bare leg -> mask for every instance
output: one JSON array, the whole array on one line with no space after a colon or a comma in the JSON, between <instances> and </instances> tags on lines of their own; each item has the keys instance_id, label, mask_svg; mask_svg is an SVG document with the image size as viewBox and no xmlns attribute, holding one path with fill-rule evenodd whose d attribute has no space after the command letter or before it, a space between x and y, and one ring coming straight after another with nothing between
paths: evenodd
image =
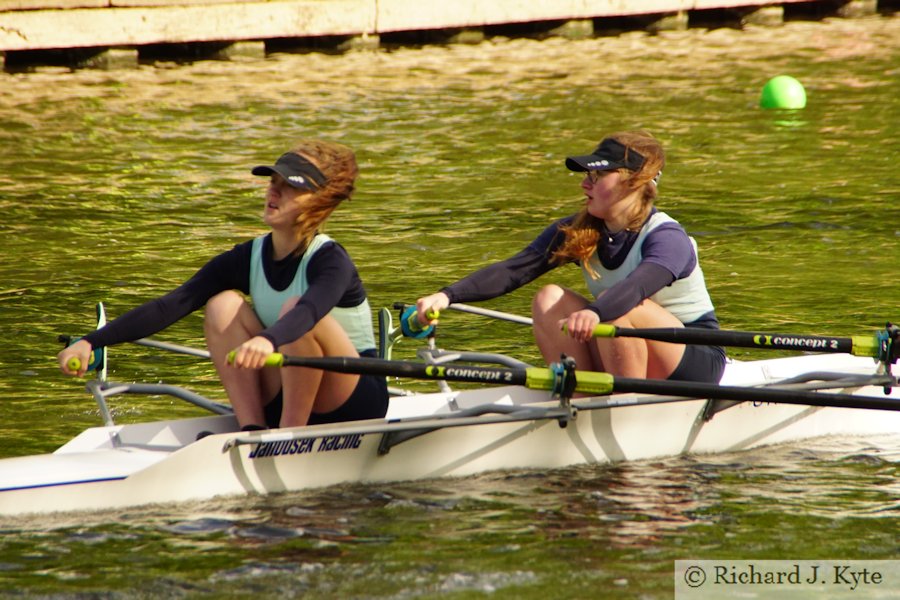
<instances>
[{"instance_id":1,"label":"bare leg","mask_svg":"<svg viewBox=\"0 0 900 600\"><path fill-rule=\"evenodd\" d=\"M306 425L312 412L323 413L330 412L340 407L351 395L359 380L359 375L332 372L300 367L287 367L280 369L284 403L280 426L289 427ZM358 357L358 353L344 330L333 317L326 315L305 335L292 343L281 346L278 350L285 354L309 357L336 356ZM291 308L297 300L286 302L285 310Z\"/></svg>"},{"instance_id":2,"label":"bare leg","mask_svg":"<svg viewBox=\"0 0 900 600\"><path fill-rule=\"evenodd\" d=\"M539 290L532 303L532 313L534 321L534 335L543 357L548 364L559 360L561 353L574 358L578 368L609 372L614 375L625 377L665 379L676 369L684 353L684 345L644 340L637 338L598 338L588 344L579 343L562 332L559 323L572 313L584 308L589 303L585 298L574 292L556 285L549 285ZM609 322L616 326L634 328L661 327L683 327L682 323L673 315L651 300L645 300L623 316Z\"/></svg>"},{"instance_id":3,"label":"bare leg","mask_svg":"<svg viewBox=\"0 0 900 600\"><path fill-rule=\"evenodd\" d=\"M228 353L242 343L253 337L263 329L254 312L241 295L232 291L226 291L210 299L206 307L204 329L208 348L221 381L231 402L236 418L241 426L251 425L265 425L263 406L274 397L280 384L277 372L270 369L254 370L231 368L226 361Z\"/></svg>"},{"instance_id":4,"label":"bare leg","mask_svg":"<svg viewBox=\"0 0 900 600\"><path fill-rule=\"evenodd\" d=\"M671 375L683 357L685 349L684 345L645 340L634 338L600 338L595 341L600 357L608 372L618 376L643 378L664 379ZM646 300L621 317L609 322L617 327L638 328L684 327L682 323L672 314L651 300Z\"/></svg>"},{"instance_id":5,"label":"bare leg","mask_svg":"<svg viewBox=\"0 0 900 600\"><path fill-rule=\"evenodd\" d=\"M598 364L598 355L586 344L580 343L564 333L560 327L560 321L566 318L572 313L582 309L589 303L586 299L573 291L552 284L542 288L535 296L532 303L533 330L536 341L544 359L547 364L558 362L563 354L574 359L579 369L602 370L602 364Z\"/></svg>"}]
</instances>

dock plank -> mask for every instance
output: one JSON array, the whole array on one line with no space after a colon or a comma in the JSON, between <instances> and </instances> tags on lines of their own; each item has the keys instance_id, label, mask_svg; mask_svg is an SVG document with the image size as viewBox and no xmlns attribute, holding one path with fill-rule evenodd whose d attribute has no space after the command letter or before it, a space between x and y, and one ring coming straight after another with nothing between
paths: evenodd
<instances>
[{"instance_id":1,"label":"dock plank","mask_svg":"<svg viewBox=\"0 0 900 600\"><path fill-rule=\"evenodd\" d=\"M527 22L581 19L675 13L685 11L738 7L749 8L769 5L806 2L810 0L783 0L774 3L770 0L643 0L639 1L619 0L531 0L526 3L513 1L455 0L451 2L423 2L419 0L379 0L378 5L378 33L386 32L469 27Z\"/></svg>"},{"instance_id":2,"label":"dock plank","mask_svg":"<svg viewBox=\"0 0 900 600\"><path fill-rule=\"evenodd\" d=\"M0 13L13 11L36 10L50 9L57 10L62 10L78 8L105 8L109 7L109 0L0 0Z\"/></svg>"},{"instance_id":3,"label":"dock plank","mask_svg":"<svg viewBox=\"0 0 900 600\"><path fill-rule=\"evenodd\" d=\"M368 0L295 1L218 4L199 6L179 6L126 8L51 10L0 13L0 50L8 51L38 49L119 46L138 46L147 44L253 40L273 38L330 35L350 35L375 29L374 4Z\"/></svg>"},{"instance_id":4,"label":"dock plank","mask_svg":"<svg viewBox=\"0 0 900 600\"><path fill-rule=\"evenodd\" d=\"M516 23L657 14L665 15L700 10L733 8L738 9L811 2L807 0L594 0L453 0L283 0L249 2L217 0L0 0L0 52L101 47L131 47L152 44L173 44L199 42L219 42L326 36L353 36L408 31L478 27ZM834 5L835 0L821 0L822 5Z\"/></svg>"}]
</instances>

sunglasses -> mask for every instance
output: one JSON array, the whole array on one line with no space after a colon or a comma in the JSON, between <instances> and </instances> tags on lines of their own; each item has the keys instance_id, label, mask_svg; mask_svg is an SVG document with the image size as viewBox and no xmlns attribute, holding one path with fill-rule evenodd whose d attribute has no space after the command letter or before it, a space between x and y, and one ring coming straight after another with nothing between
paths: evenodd
<instances>
[{"instance_id":1,"label":"sunglasses","mask_svg":"<svg viewBox=\"0 0 900 600\"><path fill-rule=\"evenodd\" d=\"M592 170L584 172L584 177L590 181L592 185L596 183L601 179L615 170L599 171Z\"/></svg>"}]
</instances>

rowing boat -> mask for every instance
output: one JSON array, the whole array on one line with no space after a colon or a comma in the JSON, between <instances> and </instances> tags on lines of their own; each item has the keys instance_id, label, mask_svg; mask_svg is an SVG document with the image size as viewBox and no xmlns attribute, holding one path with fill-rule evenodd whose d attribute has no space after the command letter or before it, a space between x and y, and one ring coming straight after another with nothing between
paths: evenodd
<instances>
[{"instance_id":1,"label":"rowing boat","mask_svg":"<svg viewBox=\"0 0 900 600\"><path fill-rule=\"evenodd\" d=\"M481 373L471 362L494 363L490 373L530 373L534 368L506 356L435 349L432 344L418 353L442 384L439 391L392 396L386 419L241 433L229 407L167 384L120 384L97 378L86 385L98 404L106 424L86 430L51 454L0 459L0 515L117 509L155 503L183 502L230 495L282 493L348 483L370 483L467 476L493 470L558 468L574 465L651 459L689 453L710 453L740 450L822 436L894 434L900 430L900 395L894 377L880 373L877 361L848 353L812 354L753 361L729 361L720 390L754 390L753 401L741 401L731 392L714 399L657 393L617 393L576 397L557 386L489 385L451 390L446 379L465 381L461 373ZM210 410L210 416L135 424L114 424L107 407L108 399L124 394L166 394ZM455 374L436 366L458 365ZM384 365L403 363L383 358ZM214 434L196 440L204 430ZM485 381L481 374L471 381Z\"/></svg>"}]
</instances>

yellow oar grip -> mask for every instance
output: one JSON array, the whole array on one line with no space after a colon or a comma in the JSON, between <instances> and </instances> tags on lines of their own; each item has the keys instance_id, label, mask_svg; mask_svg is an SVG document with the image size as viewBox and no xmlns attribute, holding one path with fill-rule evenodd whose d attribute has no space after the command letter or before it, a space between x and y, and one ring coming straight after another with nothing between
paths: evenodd
<instances>
[{"instance_id":1,"label":"yellow oar grip","mask_svg":"<svg viewBox=\"0 0 900 600\"><path fill-rule=\"evenodd\" d=\"M596 325L593 331L593 337L616 337L616 326L607 324L601 324Z\"/></svg>"},{"instance_id":2,"label":"yellow oar grip","mask_svg":"<svg viewBox=\"0 0 900 600\"><path fill-rule=\"evenodd\" d=\"M279 367L283 366L284 359L284 355L280 353L273 353L267 356L264 366L271 367ZM227 356L227 363L233 365L236 355L236 351L230 351Z\"/></svg>"},{"instance_id":3,"label":"yellow oar grip","mask_svg":"<svg viewBox=\"0 0 900 600\"><path fill-rule=\"evenodd\" d=\"M425 327L418 322L417 313L412 309L409 314L407 323L412 330L420 330ZM441 312L437 310L430 310L426 312L426 316L429 320L433 321L439 318Z\"/></svg>"},{"instance_id":4,"label":"yellow oar grip","mask_svg":"<svg viewBox=\"0 0 900 600\"><path fill-rule=\"evenodd\" d=\"M279 367L283 366L284 362L284 355L280 353L272 353L267 357L265 362L265 366L270 367Z\"/></svg>"},{"instance_id":5,"label":"yellow oar grip","mask_svg":"<svg viewBox=\"0 0 900 600\"><path fill-rule=\"evenodd\" d=\"M600 323L595 327L592 333L592 337L616 337L616 326L607 324ZM562 329L565 333L568 333L567 325L563 324Z\"/></svg>"},{"instance_id":6,"label":"yellow oar grip","mask_svg":"<svg viewBox=\"0 0 900 600\"><path fill-rule=\"evenodd\" d=\"M76 356L72 356L67 362L67 366L70 371L80 371L82 366L80 359ZM92 350L89 357L88 365L92 365L95 359L95 355Z\"/></svg>"}]
</instances>

